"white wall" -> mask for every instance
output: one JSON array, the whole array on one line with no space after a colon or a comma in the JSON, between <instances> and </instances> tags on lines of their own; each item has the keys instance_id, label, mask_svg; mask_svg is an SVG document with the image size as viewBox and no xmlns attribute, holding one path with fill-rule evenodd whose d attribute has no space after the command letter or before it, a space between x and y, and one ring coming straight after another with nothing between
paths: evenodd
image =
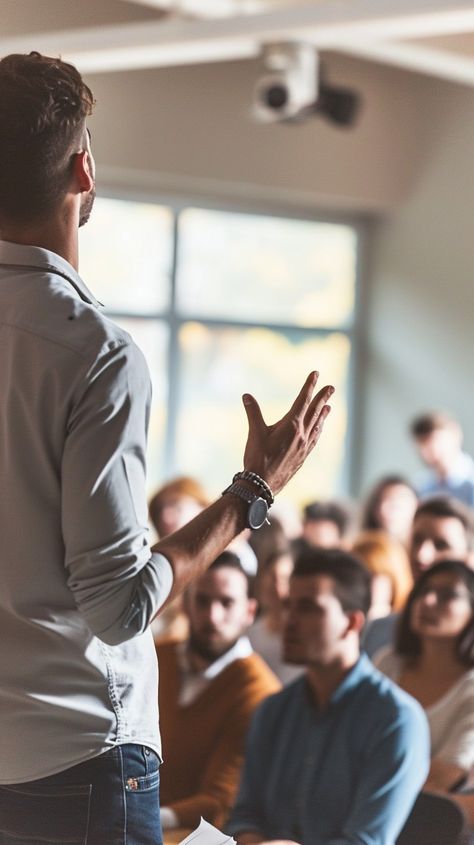
<instances>
[{"instance_id":1,"label":"white wall","mask_svg":"<svg viewBox=\"0 0 474 845\"><path fill-rule=\"evenodd\" d=\"M93 139L101 184L140 188L145 192L177 192L264 204L289 204L300 208L382 214L372 234L370 272L364 282L363 308L367 312L356 449L356 489L365 488L383 471L400 469L412 474L418 465L406 431L408 419L421 410L442 405L456 413L465 427L467 444L474 453L472 378L474 363L472 274L474 266L474 90L334 55L328 61L331 81L353 85L363 92L364 106L357 129L340 131L319 120L300 126L261 126L252 122L249 112L252 89L259 70L254 61L97 76L89 79L99 102L92 123Z\"/></svg>"},{"instance_id":2,"label":"white wall","mask_svg":"<svg viewBox=\"0 0 474 845\"><path fill-rule=\"evenodd\" d=\"M428 93L423 106L432 123L431 137L409 198L402 206L378 227L374 238L367 340L365 411L361 480L366 484L383 471L399 468L409 471L416 465L413 448L406 434L407 425L412 416L424 410L441 407L456 413L464 428L466 446L474 454L474 140L474 90L440 83ZM392 456L399 456L398 465Z\"/></svg>"}]
</instances>

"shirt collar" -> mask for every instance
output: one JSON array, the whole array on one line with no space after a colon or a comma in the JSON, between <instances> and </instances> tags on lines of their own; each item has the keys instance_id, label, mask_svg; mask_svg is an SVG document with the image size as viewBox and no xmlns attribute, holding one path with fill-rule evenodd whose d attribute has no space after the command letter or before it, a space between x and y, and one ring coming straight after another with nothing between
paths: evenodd
<instances>
[{"instance_id":1,"label":"shirt collar","mask_svg":"<svg viewBox=\"0 0 474 845\"><path fill-rule=\"evenodd\" d=\"M331 705L338 703L340 701L360 684L362 680L373 672L373 667L367 655L362 652L358 660L347 674L331 696L330 701Z\"/></svg>"},{"instance_id":2,"label":"shirt collar","mask_svg":"<svg viewBox=\"0 0 474 845\"><path fill-rule=\"evenodd\" d=\"M465 453L460 453L447 479L448 482L455 483L461 483L470 478L474 471L474 463L471 457Z\"/></svg>"},{"instance_id":3,"label":"shirt collar","mask_svg":"<svg viewBox=\"0 0 474 845\"><path fill-rule=\"evenodd\" d=\"M236 660L246 658L254 652L248 637L242 636L231 648L199 674L204 678L208 680L213 679L229 665ZM184 643L180 645L180 650L179 658L181 667L186 673L190 673L190 664L186 644Z\"/></svg>"},{"instance_id":4,"label":"shirt collar","mask_svg":"<svg viewBox=\"0 0 474 845\"><path fill-rule=\"evenodd\" d=\"M345 676L341 682L329 698L327 709L331 709L335 705L342 701L348 695L359 685L364 678L372 674L374 670L373 666L366 654L362 653L354 665ZM314 707L314 700L312 695L307 677L303 675L302 682L302 689L305 695L310 696Z\"/></svg>"},{"instance_id":5,"label":"shirt collar","mask_svg":"<svg viewBox=\"0 0 474 845\"><path fill-rule=\"evenodd\" d=\"M34 270L43 270L60 276L70 283L84 301L98 308L102 305L89 290L83 280L69 262L54 252L39 247L17 244L0 240L0 265L12 265Z\"/></svg>"}]
</instances>

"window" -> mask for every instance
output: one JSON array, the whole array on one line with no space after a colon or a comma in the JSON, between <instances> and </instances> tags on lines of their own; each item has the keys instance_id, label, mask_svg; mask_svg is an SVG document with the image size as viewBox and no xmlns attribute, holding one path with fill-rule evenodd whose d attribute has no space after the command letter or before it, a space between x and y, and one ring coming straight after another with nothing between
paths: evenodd
<instances>
[{"instance_id":1,"label":"window","mask_svg":"<svg viewBox=\"0 0 474 845\"><path fill-rule=\"evenodd\" d=\"M332 415L317 456L312 456L288 488L287 496L299 504L341 492L344 471L349 395L349 376L354 334L358 233L352 225L191 207L178 210L149 203L97 198L92 224L81 230L81 274L98 299L104 303L108 314L133 335L147 358L152 377L154 397L150 425L148 467L150 492L172 474L196 475L210 492L217 495L241 466L247 421L240 397L246 390L257 396L266 419L273 422L285 411L310 369L320 369L322 381L336 384Z\"/></svg>"}]
</instances>

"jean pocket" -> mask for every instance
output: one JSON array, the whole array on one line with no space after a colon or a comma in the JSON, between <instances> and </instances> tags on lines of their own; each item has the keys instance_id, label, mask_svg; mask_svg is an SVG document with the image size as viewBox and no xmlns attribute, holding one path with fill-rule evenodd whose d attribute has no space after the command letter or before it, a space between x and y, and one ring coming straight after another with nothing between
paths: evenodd
<instances>
[{"instance_id":1,"label":"jean pocket","mask_svg":"<svg viewBox=\"0 0 474 845\"><path fill-rule=\"evenodd\" d=\"M92 789L91 784L77 785L67 785L27 783L0 787L0 842L18 845L86 845L89 819L91 793Z\"/></svg>"},{"instance_id":2,"label":"jean pocket","mask_svg":"<svg viewBox=\"0 0 474 845\"><path fill-rule=\"evenodd\" d=\"M125 790L129 793L141 793L156 790L159 786L159 770L146 775L137 777L125 775Z\"/></svg>"}]
</instances>

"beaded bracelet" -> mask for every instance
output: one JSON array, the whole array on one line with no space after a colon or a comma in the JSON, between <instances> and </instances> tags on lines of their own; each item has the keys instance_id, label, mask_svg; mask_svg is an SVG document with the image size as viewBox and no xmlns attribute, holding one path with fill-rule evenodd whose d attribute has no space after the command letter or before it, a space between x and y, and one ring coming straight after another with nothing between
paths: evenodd
<instances>
[{"instance_id":1,"label":"beaded bracelet","mask_svg":"<svg viewBox=\"0 0 474 845\"><path fill-rule=\"evenodd\" d=\"M259 488L269 507L274 503L274 497L270 487L263 478L254 472L248 471L243 471L235 474L233 478L233 482L240 480L246 480L254 484Z\"/></svg>"}]
</instances>

